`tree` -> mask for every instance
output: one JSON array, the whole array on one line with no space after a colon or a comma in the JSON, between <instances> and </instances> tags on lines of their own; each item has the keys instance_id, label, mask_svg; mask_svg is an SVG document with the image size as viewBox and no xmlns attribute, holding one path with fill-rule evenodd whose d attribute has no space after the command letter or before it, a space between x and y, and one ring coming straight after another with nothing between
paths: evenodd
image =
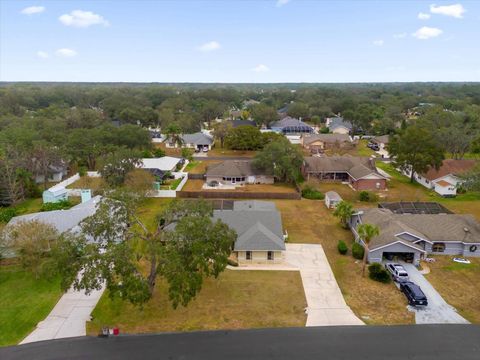
<instances>
[{"instance_id":1,"label":"tree","mask_svg":"<svg viewBox=\"0 0 480 360\"><path fill-rule=\"evenodd\" d=\"M50 176L54 173L54 169L60 167L64 166L62 158L58 148L50 146L44 143L36 143L34 147L30 156L30 170L33 176L39 176L43 178L44 185L44 189L47 189L47 183Z\"/></svg>"},{"instance_id":2,"label":"tree","mask_svg":"<svg viewBox=\"0 0 480 360\"><path fill-rule=\"evenodd\" d=\"M411 171L411 182L413 182L415 173L424 173L431 167L438 169L441 165L444 158L443 151L430 133L425 129L415 126L411 126L399 135L392 137L388 146L388 150L394 161L394 165L405 171Z\"/></svg>"},{"instance_id":3,"label":"tree","mask_svg":"<svg viewBox=\"0 0 480 360\"><path fill-rule=\"evenodd\" d=\"M287 115L295 118L304 119L309 118L310 114L308 105L304 103L298 102L294 102L288 106L287 113Z\"/></svg>"},{"instance_id":4,"label":"tree","mask_svg":"<svg viewBox=\"0 0 480 360\"><path fill-rule=\"evenodd\" d=\"M368 224L360 224L357 228L358 235L363 242L364 246L365 249L363 258L362 275L364 276L365 275L365 271L367 260L369 249L369 244L372 238L379 235L381 233L380 232L379 228L375 225L370 224L366 223Z\"/></svg>"},{"instance_id":5,"label":"tree","mask_svg":"<svg viewBox=\"0 0 480 360\"><path fill-rule=\"evenodd\" d=\"M302 152L288 141L285 137L281 137L267 144L255 157L252 164L254 167L265 170L268 173L273 175L278 181L285 182L296 183L300 175L300 169L303 162L303 156Z\"/></svg>"},{"instance_id":6,"label":"tree","mask_svg":"<svg viewBox=\"0 0 480 360\"><path fill-rule=\"evenodd\" d=\"M277 112L274 107L261 103L255 105L251 107L251 113L252 117L257 124L258 125L263 125L267 126L271 123L277 121L279 117Z\"/></svg>"},{"instance_id":7,"label":"tree","mask_svg":"<svg viewBox=\"0 0 480 360\"><path fill-rule=\"evenodd\" d=\"M225 139L225 146L230 149L235 150L256 150L260 149L263 145L262 139L262 135L259 129L251 126L246 125L244 126L238 126L238 127L229 129L229 130Z\"/></svg>"},{"instance_id":8,"label":"tree","mask_svg":"<svg viewBox=\"0 0 480 360\"><path fill-rule=\"evenodd\" d=\"M146 169L135 169L127 173L124 184L126 188L130 191L137 193L141 196L146 196L149 191L152 190L152 186L155 181L155 177Z\"/></svg>"},{"instance_id":9,"label":"tree","mask_svg":"<svg viewBox=\"0 0 480 360\"><path fill-rule=\"evenodd\" d=\"M104 198L100 203L96 214L84 220L81 226L81 236L69 237L62 240L57 252L57 270L62 277L64 287L72 283L74 288L89 291L98 289L104 282L111 296L125 299L134 304L143 304L152 297L158 275L165 278L169 285L169 297L175 309L179 304L186 306L200 291L204 279L211 276L216 277L224 270L236 236L235 232L222 222L212 220L213 211L211 205L204 201L172 201L157 217L153 227L142 222L135 213L140 199L125 193L117 193L115 198ZM82 268L83 274L81 278L75 276Z\"/></svg>"},{"instance_id":10,"label":"tree","mask_svg":"<svg viewBox=\"0 0 480 360\"><path fill-rule=\"evenodd\" d=\"M350 203L346 201L342 201L337 204L337 205L333 213L334 216L340 219L340 222L343 228L347 229L348 227L348 222L354 212L353 205Z\"/></svg>"},{"instance_id":11,"label":"tree","mask_svg":"<svg viewBox=\"0 0 480 360\"><path fill-rule=\"evenodd\" d=\"M30 221L22 221L15 224L7 226L0 235L3 239L3 243L14 250L19 258L23 268L31 272L38 278L44 271L44 267L50 257L52 248L54 247L59 236L57 230L51 225L35 220Z\"/></svg>"},{"instance_id":12,"label":"tree","mask_svg":"<svg viewBox=\"0 0 480 360\"><path fill-rule=\"evenodd\" d=\"M9 146L2 155L0 152L0 205L8 206L16 204L24 199L26 195L26 186L25 182L29 176L23 169L25 169L25 155L17 149Z\"/></svg>"},{"instance_id":13,"label":"tree","mask_svg":"<svg viewBox=\"0 0 480 360\"><path fill-rule=\"evenodd\" d=\"M462 185L465 189L473 191L480 191L480 165L477 165L475 168L465 174L459 175L463 178L464 182Z\"/></svg>"},{"instance_id":14,"label":"tree","mask_svg":"<svg viewBox=\"0 0 480 360\"><path fill-rule=\"evenodd\" d=\"M168 141L180 147L183 145L182 130L180 126L177 124L173 123L168 125L165 129L165 133L167 137Z\"/></svg>"},{"instance_id":15,"label":"tree","mask_svg":"<svg viewBox=\"0 0 480 360\"><path fill-rule=\"evenodd\" d=\"M108 185L112 187L116 187L122 185L125 181L126 175L141 164L141 160L138 153L135 152L128 149L120 149L104 157L102 160L103 165L100 171L100 173Z\"/></svg>"},{"instance_id":16,"label":"tree","mask_svg":"<svg viewBox=\"0 0 480 360\"><path fill-rule=\"evenodd\" d=\"M222 122L215 124L213 133L214 137L220 140L220 143L222 149L224 146L225 139L232 128L232 123L228 121L222 121Z\"/></svg>"}]
</instances>

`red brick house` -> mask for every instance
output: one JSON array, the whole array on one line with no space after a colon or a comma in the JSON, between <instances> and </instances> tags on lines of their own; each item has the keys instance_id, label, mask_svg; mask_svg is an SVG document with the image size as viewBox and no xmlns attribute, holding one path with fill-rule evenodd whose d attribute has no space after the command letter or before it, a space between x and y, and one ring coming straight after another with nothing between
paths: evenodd
<instances>
[{"instance_id":1,"label":"red brick house","mask_svg":"<svg viewBox=\"0 0 480 360\"><path fill-rule=\"evenodd\" d=\"M369 158L363 157L339 156L333 156L329 157L309 157L305 158L302 168L302 173L307 180L312 179L317 179L323 182L340 182L350 184L353 189L361 191L364 190L385 190L387 187L387 179L377 171L374 160Z\"/></svg>"}]
</instances>

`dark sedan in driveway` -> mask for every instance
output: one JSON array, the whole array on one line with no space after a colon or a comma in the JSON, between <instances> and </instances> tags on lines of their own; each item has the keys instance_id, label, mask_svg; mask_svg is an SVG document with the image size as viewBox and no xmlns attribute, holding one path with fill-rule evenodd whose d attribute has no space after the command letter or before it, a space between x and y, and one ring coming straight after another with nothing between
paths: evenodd
<instances>
[{"instance_id":1,"label":"dark sedan in driveway","mask_svg":"<svg viewBox=\"0 0 480 360\"><path fill-rule=\"evenodd\" d=\"M400 283L400 290L404 293L407 298L410 305L415 306L426 306L428 305L428 301L425 295L419 286L415 284L412 282L402 282L404 283Z\"/></svg>"}]
</instances>

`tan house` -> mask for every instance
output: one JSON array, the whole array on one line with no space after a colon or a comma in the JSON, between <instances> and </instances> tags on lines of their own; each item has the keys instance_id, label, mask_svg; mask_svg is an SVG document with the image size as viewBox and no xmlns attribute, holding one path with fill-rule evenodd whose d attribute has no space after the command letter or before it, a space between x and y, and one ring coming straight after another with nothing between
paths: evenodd
<instances>
[{"instance_id":1,"label":"tan house","mask_svg":"<svg viewBox=\"0 0 480 360\"><path fill-rule=\"evenodd\" d=\"M285 238L282 225L281 214L276 208L274 202L258 201L235 201L232 210L214 210L213 218L221 221L237 232L237 238L234 245L233 252L237 259L239 265L252 264L275 264L284 262Z\"/></svg>"},{"instance_id":2,"label":"tan house","mask_svg":"<svg viewBox=\"0 0 480 360\"><path fill-rule=\"evenodd\" d=\"M273 175L267 175L264 170L255 169L252 165L252 160L227 160L220 163L208 166L206 173L206 180L207 184L214 182L224 185L234 185L257 184L274 184L274 179Z\"/></svg>"},{"instance_id":3,"label":"tan house","mask_svg":"<svg viewBox=\"0 0 480 360\"><path fill-rule=\"evenodd\" d=\"M313 153L321 153L326 150L331 149L349 149L354 148L355 144L352 139L348 134L313 134L311 135L306 135L301 138L301 143L304 148L309 150Z\"/></svg>"},{"instance_id":4,"label":"tan house","mask_svg":"<svg viewBox=\"0 0 480 360\"><path fill-rule=\"evenodd\" d=\"M340 156L333 156L329 157L309 157L305 158L302 168L302 173L306 179L317 179L326 182L337 182L348 183L353 189L361 191L364 190L385 190L387 186L387 179L377 171L374 160L366 157Z\"/></svg>"}]
</instances>

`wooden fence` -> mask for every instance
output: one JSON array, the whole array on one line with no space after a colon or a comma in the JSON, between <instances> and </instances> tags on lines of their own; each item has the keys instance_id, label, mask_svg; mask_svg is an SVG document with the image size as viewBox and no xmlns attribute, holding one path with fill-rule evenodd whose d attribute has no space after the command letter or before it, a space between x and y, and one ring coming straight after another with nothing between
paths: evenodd
<instances>
[{"instance_id":1,"label":"wooden fence","mask_svg":"<svg viewBox=\"0 0 480 360\"><path fill-rule=\"evenodd\" d=\"M205 191L181 191L177 193L177 198L193 198L216 199L280 199L301 200L301 194L297 192L285 193L276 193L268 192L263 193L257 192L240 192Z\"/></svg>"}]
</instances>

